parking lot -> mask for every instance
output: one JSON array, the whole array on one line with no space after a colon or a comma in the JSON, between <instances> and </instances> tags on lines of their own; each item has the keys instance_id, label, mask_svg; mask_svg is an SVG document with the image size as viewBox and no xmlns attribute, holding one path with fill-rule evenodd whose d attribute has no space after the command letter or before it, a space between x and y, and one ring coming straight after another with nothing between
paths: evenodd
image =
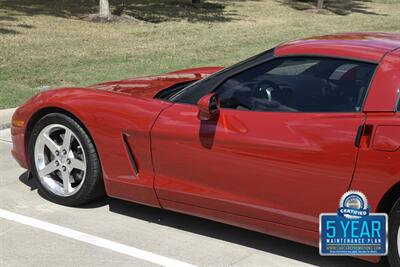
<instances>
[{"instance_id":1,"label":"parking lot","mask_svg":"<svg viewBox=\"0 0 400 267\"><path fill-rule=\"evenodd\" d=\"M82 207L74 208L60 206L50 203L41 196L32 180L27 180L26 170L20 168L10 155L11 145L9 130L1 130L0 138L0 266L150 266L154 265L185 266L333 266L383 266L368 263L348 257L320 257L317 248L307 246L211 221L110 198L106 198Z\"/></svg>"}]
</instances>

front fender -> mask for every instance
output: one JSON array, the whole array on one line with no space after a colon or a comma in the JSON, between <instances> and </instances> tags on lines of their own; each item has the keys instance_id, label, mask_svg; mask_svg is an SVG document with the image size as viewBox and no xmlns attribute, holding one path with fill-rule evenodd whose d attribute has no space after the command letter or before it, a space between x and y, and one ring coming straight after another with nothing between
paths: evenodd
<instances>
[{"instance_id":1,"label":"front fender","mask_svg":"<svg viewBox=\"0 0 400 267\"><path fill-rule=\"evenodd\" d=\"M77 119L87 130L95 144L101 163L107 193L112 196L149 205L160 206L154 192L153 183L154 176L151 156L150 139L150 131L157 117L162 110L168 107L172 104L154 99L140 98L118 93L84 88L63 88L44 92L37 95L17 110L12 120L20 120L25 122L22 127L12 126L12 137L14 143L13 154L22 167L28 168L26 150L28 137L26 138L34 124L29 123L40 118L44 115L55 110L69 114ZM137 176L133 171L126 145L123 138L123 134L128 137L127 141L130 148L138 162L139 172Z\"/></svg>"}]
</instances>

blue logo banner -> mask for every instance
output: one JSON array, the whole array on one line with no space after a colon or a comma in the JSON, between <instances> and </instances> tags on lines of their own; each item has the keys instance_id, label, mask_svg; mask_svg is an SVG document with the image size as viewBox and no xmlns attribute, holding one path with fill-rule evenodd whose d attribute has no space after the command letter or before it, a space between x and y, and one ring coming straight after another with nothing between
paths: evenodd
<instances>
[{"instance_id":1,"label":"blue logo banner","mask_svg":"<svg viewBox=\"0 0 400 267\"><path fill-rule=\"evenodd\" d=\"M320 219L320 255L387 255L387 214L373 214L356 219L348 219L334 213L332 214L321 214Z\"/></svg>"}]
</instances>

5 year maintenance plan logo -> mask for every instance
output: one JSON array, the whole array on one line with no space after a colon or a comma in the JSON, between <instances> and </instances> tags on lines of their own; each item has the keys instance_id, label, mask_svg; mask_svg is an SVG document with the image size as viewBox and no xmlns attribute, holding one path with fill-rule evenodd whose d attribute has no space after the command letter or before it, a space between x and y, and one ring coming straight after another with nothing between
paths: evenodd
<instances>
[{"instance_id":1,"label":"5 year maintenance plan logo","mask_svg":"<svg viewBox=\"0 0 400 267\"><path fill-rule=\"evenodd\" d=\"M352 256L356 255L363 256L387 255L388 249L388 240L387 236L388 226L388 218L387 214L381 213L370 213L370 208L366 197L363 193L356 191L349 191L342 196L339 202L339 208L336 213L324 213L320 215L320 240L319 249L321 255L341 255Z\"/></svg>"}]
</instances>

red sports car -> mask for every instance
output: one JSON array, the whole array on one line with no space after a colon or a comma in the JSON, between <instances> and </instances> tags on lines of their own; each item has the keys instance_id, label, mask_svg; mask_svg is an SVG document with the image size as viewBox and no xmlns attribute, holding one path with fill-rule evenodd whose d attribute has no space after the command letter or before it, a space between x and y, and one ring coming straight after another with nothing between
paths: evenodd
<instances>
[{"instance_id":1,"label":"red sports car","mask_svg":"<svg viewBox=\"0 0 400 267\"><path fill-rule=\"evenodd\" d=\"M366 195L373 212L389 213L389 261L392 266L400 266L400 112L400 34L388 33L347 33L308 38L283 44L228 68L208 67L182 70L156 76L129 79L99 84L83 88L62 88L39 93L19 108L12 119L13 155L22 167L29 169L43 194L49 199L60 204L74 206L88 202L106 193L110 196L157 207L195 215L311 245L318 246L319 236L319 214L326 212L336 212L341 195L349 190L359 190ZM379 256L366 258L371 261L379 261Z\"/></svg>"}]
</instances>

